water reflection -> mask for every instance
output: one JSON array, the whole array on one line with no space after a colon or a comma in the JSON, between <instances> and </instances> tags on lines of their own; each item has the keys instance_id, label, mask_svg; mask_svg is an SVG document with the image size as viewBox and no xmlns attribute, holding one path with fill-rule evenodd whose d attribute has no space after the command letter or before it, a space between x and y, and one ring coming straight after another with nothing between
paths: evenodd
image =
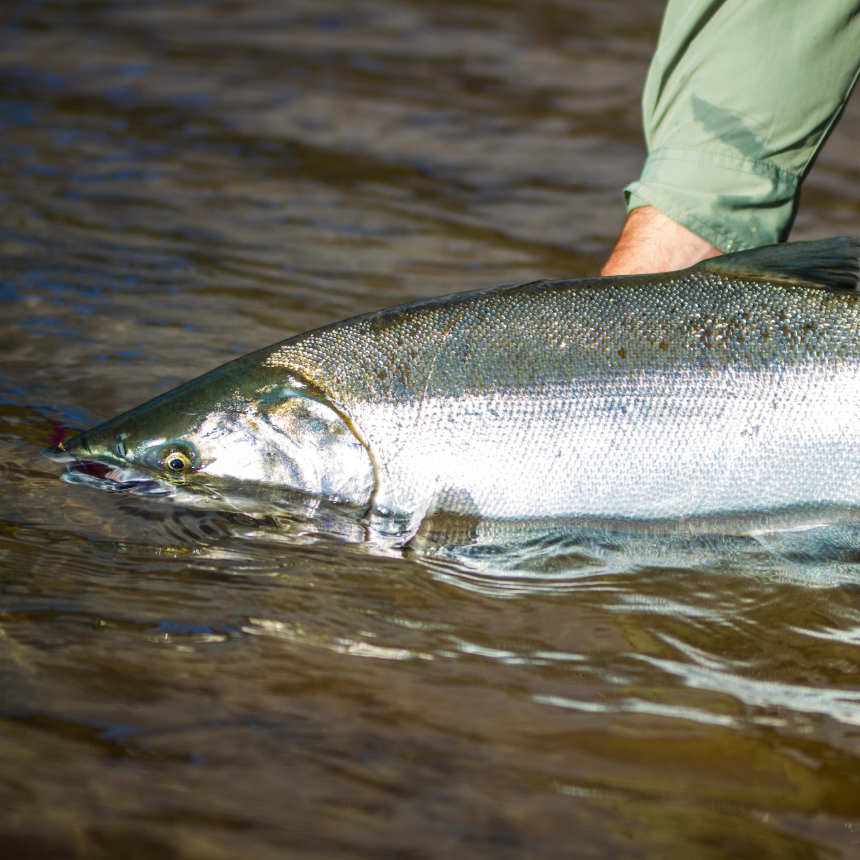
<instances>
[{"instance_id":1,"label":"water reflection","mask_svg":"<svg viewBox=\"0 0 860 860\"><path fill-rule=\"evenodd\" d=\"M685 570L753 576L766 580L777 578L823 588L855 580L860 536L860 511L852 509L806 508L781 512L659 522L592 521L503 523L442 516L428 522L409 548L432 560L452 563L449 576L467 586L502 595L508 590L512 596L531 590L563 589L595 574L625 574L648 569Z\"/></svg>"}]
</instances>

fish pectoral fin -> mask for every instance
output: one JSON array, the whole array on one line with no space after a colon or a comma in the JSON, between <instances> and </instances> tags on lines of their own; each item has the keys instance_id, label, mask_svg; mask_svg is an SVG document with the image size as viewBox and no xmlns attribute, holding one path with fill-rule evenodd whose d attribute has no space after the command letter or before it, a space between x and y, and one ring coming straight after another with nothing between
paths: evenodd
<instances>
[{"instance_id":1,"label":"fish pectoral fin","mask_svg":"<svg viewBox=\"0 0 860 860\"><path fill-rule=\"evenodd\" d=\"M840 237L815 241L787 243L767 246L710 258L690 268L694 271L701 270L737 279L741 278L778 280L826 289L856 289L858 281L860 242L850 237Z\"/></svg>"}]
</instances>

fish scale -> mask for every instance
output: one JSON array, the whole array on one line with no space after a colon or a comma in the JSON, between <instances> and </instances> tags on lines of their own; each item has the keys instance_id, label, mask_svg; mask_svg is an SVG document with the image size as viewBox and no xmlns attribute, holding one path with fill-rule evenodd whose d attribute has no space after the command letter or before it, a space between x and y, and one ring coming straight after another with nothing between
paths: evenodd
<instances>
[{"instance_id":1,"label":"fish scale","mask_svg":"<svg viewBox=\"0 0 860 860\"><path fill-rule=\"evenodd\" d=\"M685 271L654 275L534 282L425 300L333 324L240 358L47 453L110 465L127 486L139 471L146 479L223 499L220 479L322 495L363 505L372 516L412 535L426 514L440 510L492 519L575 517L663 519L816 505L860 505L860 296L845 288L856 284L858 244L847 238L764 248L709 260ZM93 481L98 470L78 469L74 481ZM169 462L179 473L165 475Z\"/></svg>"},{"instance_id":2,"label":"fish scale","mask_svg":"<svg viewBox=\"0 0 860 860\"><path fill-rule=\"evenodd\" d=\"M734 280L703 267L676 275L539 282L420 303L331 326L287 341L264 359L267 366L288 368L312 381L353 420L372 452L378 472L377 506L397 513L438 507L491 518L562 516L674 517L730 510L774 508L803 503L858 503L860 495L860 355L857 295L759 278Z\"/></svg>"}]
</instances>

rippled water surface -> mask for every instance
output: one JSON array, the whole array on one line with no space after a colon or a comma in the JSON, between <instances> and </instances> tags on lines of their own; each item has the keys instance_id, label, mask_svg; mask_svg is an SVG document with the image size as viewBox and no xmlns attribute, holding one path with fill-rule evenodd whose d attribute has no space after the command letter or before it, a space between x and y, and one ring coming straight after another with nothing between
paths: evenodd
<instances>
[{"instance_id":1,"label":"rippled water surface","mask_svg":"<svg viewBox=\"0 0 860 860\"><path fill-rule=\"evenodd\" d=\"M322 508L274 519L195 511L60 483L60 468L39 457L43 445L107 418L230 358L311 327L401 301L475 287L597 271L623 219L620 191L644 159L637 102L663 6L651 0L357 0L52 0L21 0L0 10L0 850L4 857L159 858L807 858L860 857L860 514L846 511L620 531L601 523L515 529L470 522L437 522L403 553L365 548L342 512ZM808 181L795 238L856 233L860 204L860 106L854 101Z\"/></svg>"}]
</instances>

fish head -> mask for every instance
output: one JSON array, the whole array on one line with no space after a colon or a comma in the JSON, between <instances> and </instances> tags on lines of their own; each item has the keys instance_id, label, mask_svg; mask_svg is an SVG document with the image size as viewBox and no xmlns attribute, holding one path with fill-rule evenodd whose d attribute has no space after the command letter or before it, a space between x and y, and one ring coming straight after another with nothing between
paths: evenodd
<instances>
[{"instance_id":1,"label":"fish head","mask_svg":"<svg viewBox=\"0 0 860 860\"><path fill-rule=\"evenodd\" d=\"M239 496L246 508L248 498L258 494L270 499L279 494L305 494L361 505L369 504L375 483L373 463L367 449L349 418L320 392L297 377L282 374L277 382L241 367L227 365L43 452L48 458L68 465L64 480L142 495L165 496L186 504L215 507Z\"/></svg>"}]
</instances>

